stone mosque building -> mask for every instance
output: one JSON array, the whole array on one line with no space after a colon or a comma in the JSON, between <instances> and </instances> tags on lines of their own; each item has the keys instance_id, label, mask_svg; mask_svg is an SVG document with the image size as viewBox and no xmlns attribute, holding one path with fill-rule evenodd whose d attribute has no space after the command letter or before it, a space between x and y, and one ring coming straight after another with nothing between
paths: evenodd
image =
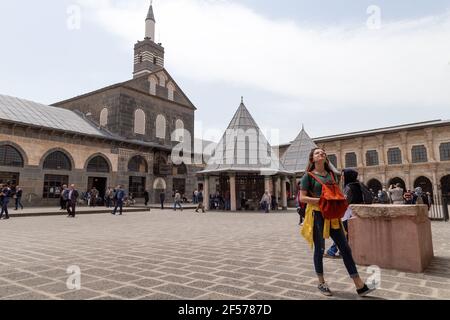
<instances>
[{"instance_id":1,"label":"stone mosque building","mask_svg":"<svg viewBox=\"0 0 450 320\"><path fill-rule=\"evenodd\" d=\"M198 187L195 172L201 170L194 165L172 164L170 155L173 147L186 137L170 137L174 129L183 129L193 137L194 131L194 115L196 108L164 67L164 49L160 43L155 43L155 17L151 5L145 23L145 38L134 46L134 68L133 79L104 88L48 106L8 96L0 96L0 184L9 181L24 188L24 202L28 205L52 205L57 202L63 184L75 184L81 192L95 187L103 194L108 186L122 185L137 198L142 198L146 188L150 193L151 201L159 201L160 192L165 190L167 199L172 199L173 189L189 195Z\"/></svg>"},{"instance_id":2,"label":"stone mosque building","mask_svg":"<svg viewBox=\"0 0 450 320\"><path fill-rule=\"evenodd\" d=\"M102 195L108 186L122 185L137 198L142 198L145 190L149 190L151 202L158 202L160 193L165 191L167 200L171 202L173 190L179 190L189 198L195 189L204 188L207 194L232 192L232 210L242 209L243 199L260 199L266 189L277 195L281 207L292 205L298 182L306 167L309 151L316 145L325 148L335 168L357 168L362 181L375 191L399 182L406 190L418 186L438 197L450 198L450 121L438 120L311 139L303 128L297 138L291 143L277 147L269 167L255 166L250 158L242 158L244 164L218 165L213 160L222 157L227 162L228 155L220 151L220 142L212 158L197 165L172 163L171 150L182 141L190 141L194 134L194 120L196 108L164 67L164 47L155 41L155 18L151 4L145 22L145 38L134 46L134 70L132 79L48 106L0 94L0 184L9 181L22 187L24 191L23 203L29 206L56 205L63 185L75 183L81 192L96 187ZM243 102L230 123L230 128L259 128ZM244 148L244 156L253 147L266 146L263 136L256 144L238 138L243 144L233 150L232 158ZM184 134L171 134L177 129L184 129ZM200 141L203 147L210 142ZM224 134L223 142L229 138Z\"/></svg>"}]
</instances>

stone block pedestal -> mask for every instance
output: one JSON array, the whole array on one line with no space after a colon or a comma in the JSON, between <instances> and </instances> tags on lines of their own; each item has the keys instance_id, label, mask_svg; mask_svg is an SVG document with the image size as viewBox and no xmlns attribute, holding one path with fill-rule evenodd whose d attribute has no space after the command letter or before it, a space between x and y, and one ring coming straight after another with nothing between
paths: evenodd
<instances>
[{"instance_id":1,"label":"stone block pedestal","mask_svg":"<svg viewBox=\"0 0 450 320\"><path fill-rule=\"evenodd\" d=\"M357 264L366 266L375 265L382 268L415 273L421 273L428 267L434 257L432 239L431 223L428 217L427 207L423 205L352 205L353 217L349 222L349 242L352 249L354 259Z\"/></svg>"}]
</instances>

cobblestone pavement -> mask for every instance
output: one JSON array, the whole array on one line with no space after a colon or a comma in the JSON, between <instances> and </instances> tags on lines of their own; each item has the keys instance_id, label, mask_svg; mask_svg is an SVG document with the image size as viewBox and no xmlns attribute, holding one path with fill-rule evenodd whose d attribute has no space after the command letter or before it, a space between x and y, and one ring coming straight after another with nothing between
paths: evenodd
<instances>
[{"instance_id":1,"label":"cobblestone pavement","mask_svg":"<svg viewBox=\"0 0 450 320\"><path fill-rule=\"evenodd\" d=\"M182 213L169 210L163 212L155 210L150 213L132 213L122 216L112 216L108 214L79 216L75 219L60 217L40 217L20 218L0 221L0 299L148 299L152 300L175 299L217 300L224 299L329 299L318 294L312 261L312 252L299 234L298 217L294 212L283 214L248 214L212 213L196 215L186 210ZM382 286L373 297L379 299L450 299L450 224L437 222L432 224L436 258L425 274L413 274L382 269ZM352 283L347 275L342 261L325 259L326 278L335 294L334 299L357 299ZM67 268L74 265L81 267L81 290L72 291L67 288ZM364 278L368 277L367 268L360 267L360 272Z\"/></svg>"}]
</instances>

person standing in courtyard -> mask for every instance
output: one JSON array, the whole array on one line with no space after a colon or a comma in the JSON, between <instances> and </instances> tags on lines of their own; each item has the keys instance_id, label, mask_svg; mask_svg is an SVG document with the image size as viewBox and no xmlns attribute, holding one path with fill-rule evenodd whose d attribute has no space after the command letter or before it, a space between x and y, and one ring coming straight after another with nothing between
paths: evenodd
<instances>
[{"instance_id":1,"label":"person standing in courtyard","mask_svg":"<svg viewBox=\"0 0 450 320\"><path fill-rule=\"evenodd\" d=\"M144 196L145 206L148 206L149 200L149 194L148 190L145 190L144 192Z\"/></svg>"},{"instance_id":2,"label":"person standing in courtyard","mask_svg":"<svg viewBox=\"0 0 450 320\"><path fill-rule=\"evenodd\" d=\"M265 213L269 213L270 206L271 200L270 194L269 191L266 191L263 196L260 202L261 206Z\"/></svg>"},{"instance_id":3,"label":"person standing in courtyard","mask_svg":"<svg viewBox=\"0 0 450 320\"><path fill-rule=\"evenodd\" d=\"M345 169L342 174L344 185L344 194L346 198L349 205L356 204L365 204L363 191L365 187L362 183L358 181L358 172L352 169ZM337 258L342 256L338 253L338 248L335 242L327 252L325 257ZM346 233L348 232L348 220L352 218L352 211L349 206L342 220L342 223ZM346 238L348 242L348 235Z\"/></svg>"},{"instance_id":4,"label":"person standing in courtyard","mask_svg":"<svg viewBox=\"0 0 450 320\"><path fill-rule=\"evenodd\" d=\"M3 214L5 214L5 218L3 219L7 220L9 219L8 206L10 199L11 194L11 190L9 182L6 184L1 186L0 189L0 199L1 207L0 220L3 216Z\"/></svg>"},{"instance_id":5,"label":"person standing in courtyard","mask_svg":"<svg viewBox=\"0 0 450 320\"><path fill-rule=\"evenodd\" d=\"M75 185L71 184L69 189L67 190L66 191L67 203L67 207L68 217L75 218L76 214L76 209L77 201L79 197L79 192L75 189Z\"/></svg>"},{"instance_id":6,"label":"person standing in courtyard","mask_svg":"<svg viewBox=\"0 0 450 320\"><path fill-rule=\"evenodd\" d=\"M92 207L96 207L98 200L99 191L95 188L97 187L93 187L91 191L91 205Z\"/></svg>"},{"instance_id":7,"label":"person standing in courtyard","mask_svg":"<svg viewBox=\"0 0 450 320\"><path fill-rule=\"evenodd\" d=\"M404 194L403 199L404 197L404 203L408 205L412 205L413 203L414 198L413 196L413 192L412 194L411 190L406 190L408 191Z\"/></svg>"},{"instance_id":8,"label":"person standing in courtyard","mask_svg":"<svg viewBox=\"0 0 450 320\"><path fill-rule=\"evenodd\" d=\"M404 195L404 191L400 184L396 184L396 186L392 185L390 186L389 191L390 197L394 205L404 204L404 200L403 195Z\"/></svg>"},{"instance_id":9,"label":"person standing in courtyard","mask_svg":"<svg viewBox=\"0 0 450 320\"><path fill-rule=\"evenodd\" d=\"M201 190L197 192L197 199L198 205L196 211L196 213L199 213L199 210L202 209L202 212L205 213L204 198L203 194L203 190Z\"/></svg>"},{"instance_id":10,"label":"person standing in courtyard","mask_svg":"<svg viewBox=\"0 0 450 320\"><path fill-rule=\"evenodd\" d=\"M115 207L112 213L110 214L116 215L117 213L118 208L121 216L123 213L123 208L125 197L125 192L122 187L121 185L118 185L116 190L115 191Z\"/></svg>"},{"instance_id":11,"label":"person standing in courtyard","mask_svg":"<svg viewBox=\"0 0 450 320\"><path fill-rule=\"evenodd\" d=\"M67 185L63 185L62 188L62 190L60 194L60 210L62 210L66 211L67 209L67 196L66 191L68 190L68 186Z\"/></svg>"},{"instance_id":12,"label":"person standing in courtyard","mask_svg":"<svg viewBox=\"0 0 450 320\"><path fill-rule=\"evenodd\" d=\"M175 190L174 203L174 211L178 210L177 209L177 207L178 205L182 212L183 210L183 208L181 204L182 198L181 200L181 195L178 190L176 192Z\"/></svg>"},{"instance_id":13,"label":"person standing in courtyard","mask_svg":"<svg viewBox=\"0 0 450 320\"><path fill-rule=\"evenodd\" d=\"M23 203L22 205L21 201L23 194L23 190L20 186L16 186L15 201L15 210L18 210L19 206L23 211Z\"/></svg>"},{"instance_id":14,"label":"person standing in courtyard","mask_svg":"<svg viewBox=\"0 0 450 320\"><path fill-rule=\"evenodd\" d=\"M321 293L327 296L332 296L332 293L327 284L324 277L323 259L325 247L325 239L331 237L336 244L342 255L344 263L348 273L355 285L358 296L365 296L374 290L367 287L360 277L349 246L346 237L344 228L340 219L326 219L325 216L332 213L323 211L327 208L323 206L328 192L333 191L342 198L340 209L344 209L348 206L342 193L338 192L338 180L335 174L331 169L327 156L324 150L320 148L314 148L309 155L309 164L305 174L301 181L301 194L300 201L307 204L307 210L304 225L301 231L302 235L314 249L314 265L319 283L318 288Z\"/></svg>"},{"instance_id":15,"label":"person standing in courtyard","mask_svg":"<svg viewBox=\"0 0 450 320\"><path fill-rule=\"evenodd\" d=\"M110 187L109 186L105 194L105 200L106 208L111 208L113 201L114 196L114 192L112 188Z\"/></svg>"},{"instance_id":16,"label":"person standing in courtyard","mask_svg":"<svg viewBox=\"0 0 450 320\"><path fill-rule=\"evenodd\" d=\"M159 197L160 198L161 210L164 210L165 196L165 192L163 191L161 191Z\"/></svg>"}]
</instances>

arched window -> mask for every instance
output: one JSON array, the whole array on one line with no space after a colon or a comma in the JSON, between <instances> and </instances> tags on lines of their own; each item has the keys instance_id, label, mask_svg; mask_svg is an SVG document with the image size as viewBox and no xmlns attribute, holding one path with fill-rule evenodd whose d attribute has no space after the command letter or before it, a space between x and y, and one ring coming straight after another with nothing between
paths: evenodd
<instances>
[{"instance_id":1,"label":"arched window","mask_svg":"<svg viewBox=\"0 0 450 320\"><path fill-rule=\"evenodd\" d=\"M99 122L101 127L106 127L108 122L108 110L109 109L106 108L102 109L102 110L100 114L100 120Z\"/></svg>"},{"instance_id":2,"label":"arched window","mask_svg":"<svg viewBox=\"0 0 450 320\"><path fill-rule=\"evenodd\" d=\"M19 167L23 167L24 165L24 161L19 151L15 148L9 145L4 145L0 146L0 166Z\"/></svg>"},{"instance_id":3,"label":"arched window","mask_svg":"<svg viewBox=\"0 0 450 320\"><path fill-rule=\"evenodd\" d=\"M440 160L443 161L449 161L450 159L450 142L446 143L442 143L439 148L440 150Z\"/></svg>"},{"instance_id":4,"label":"arched window","mask_svg":"<svg viewBox=\"0 0 450 320\"><path fill-rule=\"evenodd\" d=\"M60 170L71 171L72 167L71 162L68 156L64 153L60 151L56 151L48 155L44 161L43 168L47 170Z\"/></svg>"},{"instance_id":5,"label":"arched window","mask_svg":"<svg viewBox=\"0 0 450 320\"><path fill-rule=\"evenodd\" d=\"M379 165L379 159L378 152L375 150L370 150L366 152L366 165L369 166L375 166Z\"/></svg>"},{"instance_id":6,"label":"arched window","mask_svg":"<svg viewBox=\"0 0 450 320\"><path fill-rule=\"evenodd\" d=\"M134 122L134 130L135 134L145 135L146 131L146 117L145 113L142 109L138 109L135 111Z\"/></svg>"},{"instance_id":7,"label":"arched window","mask_svg":"<svg viewBox=\"0 0 450 320\"><path fill-rule=\"evenodd\" d=\"M402 157L401 150L398 148L390 148L387 153L388 157L388 164L391 165L402 164Z\"/></svg>"},{"instance_id":8,"label":"arched window","mask_svg":"<svg viewBox=\"0 0 450 320\"><path fill-rule=\"evenodd\" d=\"M184 122L182 120L178 119L176 122L176 131L177 129L176 141L182 142L184 137Z\"/></svg>"},{"instance_id":9,"label":"arched window","mask_svg":"<svg viewBox=\"0 0 450 320\"><path fill-rule=\"evenodd\" d=\"M165 86L167 79L166 75L164 73L160 73L158 74L160 86L165 87Z\"/></svg>"},{"instance_id":10,"label":"arched window","mask_svg":"<svg viewBox=\"0 0 450 320\"><path fill-rule=\"evenodd\" d=\"M150 76L149 80L150 86L150 94L152 95L156 95L156 89L158 81L158 80L154 75Z\"/></svg>"},{"instance_id":11,"label":"arched window","mask_svg":"<svg viewBox=\"0 0 450 320\"><path fill-rule=\"evenodd\" d=\"M428 161L427 156L427 151L425 146L421 145L419 146L413 146L411 151L412 157L412 162L415 163L423 163Z\"/></svg>"},{"instance_id":12,"label":"arched window","mask_svg":"<svg viewBox=\"0 0 450 320\"><path fill-rule=\"evenodd\" d=\"M357 166L357 157L355 153L347 153L345 156L345 164L346 168L356 168Z\"/></svg>"},{"instance_id":13,"label":"arched window","mask_svg":"<svg viewBox=\"0 0 450 320\"><path fill-rule=\"evenodd\" d=\"M172 101L174 101L174 97L175 87L172 83L169 83L167 87L168 89L168 99Z\"/></svg>"},{"instance_id":14,"label":"arched window","mask_svg":"<svg viewBox=\"0 0 450 320\"><path fill-rule=\"evenodd\" d=\"M333 163L333 166L337 168L337 156L333 154L332 155L328 155L328 158L331 163L332 165Z\"/></svg>"},{"instance_id":15,"label":"arched window","mask_svg":"<svg viewBox=\"0 0 450 320\"><path fill-rule=\"evenodd\" d=\"M165 139L166 137L166 118L162 115L158 115L156 121L156 137L161 139Z\"/></svg>"},{"instance_id":16,"label":"arched window","mask_svg":"<svg viewBox=\"0 0 450 320\"><path fill-rule=\"evenodd\" d=\"M141 173L147 173L148 171L148 165L146 160L141 156L135 156L130 160L128 165L128 169L130 172Z\"/></svg>"},{"instance_id":17,"label":"arched window","mask_svg":"<svg viewBox=\"0 0 450 320\"><path fill-rule=\"evenodd\" d=\"M103 156L97 156L90 160L87 166L87 171L90 172L109 173L110 171L110 167L108 163Z\"/></svg>"}]
</instances>

